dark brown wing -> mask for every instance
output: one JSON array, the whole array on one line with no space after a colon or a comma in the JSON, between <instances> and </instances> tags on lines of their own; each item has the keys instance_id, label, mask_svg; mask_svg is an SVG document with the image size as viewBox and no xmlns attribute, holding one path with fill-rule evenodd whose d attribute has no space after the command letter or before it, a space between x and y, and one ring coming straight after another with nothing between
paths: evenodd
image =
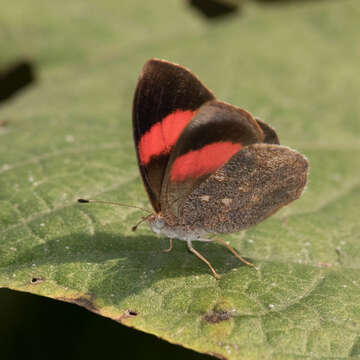
<instances>
[{"instance_id":1,"label":"dark brown wing","mask_svg":"<svg viewBox=\"0 0 360 360\"><path fill-rule=\"evenodd\" d=\"M235 155L224 166L193 190L181 209L182 219L184 223L201 227L210 232L223 233L232 233L245 229L262 221L282 207L299 198L306 184L308 168L308 163L305 157L296 151L284 146L269 144L255 144L246 147Z\"/></svg>"},{"instance_id":2,"label":"dark brown wing","mask_svg":"<svg viewBox=\"0 0 360 360\"><path fill-rule=\"evenodd\" d=\"M264 138L263 131L251 115L244 110L218 101L213 100L204 104L184 130L178 140L170 156L161 192L161 207L163 214L170 221L177 221L176 218L181 217L179 210L194 187L204 181L227 162L231 157L244 147L250 144L262 142Z\"/></svg>"},{"instance_id":3,"label":"dark brown wing","mask_svg":"<svg viewBox=\"0 0 360 360\"><path fill-rule=\"evenodd\" d=\"M254 117L257 122L263 131L264 133L264 143L275 144L280 144L279 139L274 129L257 117Z\"/></svg>"},{"instance_id":4,"label":"dark brown wing","mask_svg":"<svg viewBox=\"0 0 360 360\"><path fill-rule=\"evenodd\" d=\"M160 212L160 195L161 187L170 152L182 131L202 104L209 100L214 99L214 95L206 88L194 74L184 67L160 59L150 59L145 64L140 75L134 95L133 108L133 131L137 156L141 175L147 192L155 212Z\"/></svg>"}]
</instances>

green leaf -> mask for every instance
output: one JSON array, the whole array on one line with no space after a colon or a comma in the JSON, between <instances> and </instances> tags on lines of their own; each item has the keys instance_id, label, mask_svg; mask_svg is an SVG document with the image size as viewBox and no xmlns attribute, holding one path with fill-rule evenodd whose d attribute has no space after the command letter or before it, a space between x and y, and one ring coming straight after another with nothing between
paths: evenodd
<instances>
[{"instance_id":1,"label":"green leaf","mask_svg":"<svg viewBox=\"0 0 360 360\"><path fill-rule=\"evenodd\" d=\"M0 39L6 44L0 55L2 69L21 56L33 61L38 82L1 106L0 125L0 286L76 303L102 315L192 349L229 359L360 358L360 195L359 48L357 37L360 6L358 0L263 4L247 1L241 14L208 23L182 1L121 2L112 0L96 3L84 1L55 3L24 0L2 6ZM176 241L172 253L160 252L168 245L166 239L159 239L143 224L135 234L130 229L143 215L139 210L95 204L77 204L77 197L91 197L150 208L136 166L131 130L131 105L133 92L141 66L150 57L166 58L189 67L223 100L244 107L276 128L282 143L300 151L308 157L311 167L308 188L301 199L261 224L245 232L224 237L244 256L256 264L258 271L244 266L224 248L217 244L195 243L195 248L208 258L222 277L218 282L204 264L187 251L184 242Z\"/></svg>"}]
</instances>

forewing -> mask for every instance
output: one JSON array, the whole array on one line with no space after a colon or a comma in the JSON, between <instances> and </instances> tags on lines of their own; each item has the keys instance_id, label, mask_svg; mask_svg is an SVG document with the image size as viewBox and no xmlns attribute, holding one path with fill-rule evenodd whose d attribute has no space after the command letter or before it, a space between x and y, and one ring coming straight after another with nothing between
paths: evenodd
<instances>
[{"instance_id":1,"label":"forewing","mask_svg":"<svg viewBox=\"0 0 360 360\"><path fill-rule=\"evenodd\" d=\"M252 116L244 110L218 101L214 100L208 102L201 107L196 115L183 131L170 156L161 192L161 206L163 215L167 217L168 222L175 221L181 216L179 210L194 187L204 181L227 162L233 155L247 145L262 142L264 137L263 132Z\"/></svg>"},{"instance_id":2,"label":"forewing","mask_svg":"<svg viewBox=\"0 0 360 360\"><path fill-rule=\"evenodd\" d=\"M210 232L223 233L233 233L254 225L262 221L285 205L299 198L305 186L307 180L308 162L303 155L287 147L270 144L255 144L247 147L239 152L224 166L193 190L182 207L182 218L184 223L201 227Z\"/></svg>"},{"instance_id":3,"label":"forewing","mask_svg":"<svg viewBox=\"0 0 360 360\"><path fill-rule=\"evenodd\" d=\"M199 107L207 101L214 98L213 94L204 86L196 76L184 67L160 59L151 59L145 63L140 75L134 96L133 109L133 129L136 151L141 175L148 194L155 211L160 211L160 192L163 179L170 152L182 131L192 118Z\"/></svg>"}]
</instances>

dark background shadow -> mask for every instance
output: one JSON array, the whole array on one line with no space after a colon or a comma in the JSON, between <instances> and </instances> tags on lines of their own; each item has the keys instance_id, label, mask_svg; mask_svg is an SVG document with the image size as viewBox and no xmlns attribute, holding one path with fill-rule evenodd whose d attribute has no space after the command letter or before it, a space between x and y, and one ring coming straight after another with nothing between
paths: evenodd
<instances>
[{"instance_id":1,"label":"dark background shadow","mask_svg":"<svg viewBox=\"0 0 360 360\"><path fill-rule=\"evenodd\" d=\"M322 1L324 0L254 0L257 2L267 4L284 4L288 5L302 3L306 3Z\"/></svg>"},{"instance_id":2,"label":"dark background shadow","mask_svg":"<svg viewBox=\"0 0 360 360\"><path fill-rule=\"evenodd\" d=\"M202 15L207 19L211 21L212 20L222 19L223 18L241 12L242 8L246 6L246 2L250 0L244 1L239 0L236 2L235 0L233 3L222 0L188 0L188 5ZM260 3L270 5L276 5L280 4L285 5L290 5L296 3L308 3L316 1L314 0L252 0Z\"/></svg>"},{"instance_id":3,"label":"dark background shadow","mask_svg":"<svg viewBox=\"0 0 360 360\"><path fill-rule=\"evenodd\" d=\"M6 289L0 289L0 302L1 306L0 319L0 335L1 359L5 360L32 359L42 360L57 359L85 359L89 360L96 359L149 359L168 360L171 355L171 360L210 360L215 358L171 344L156 337L124 326L111 320L92 313L78 306L38 296Z\"/></svg>"},{"instance_id":4,"label":"dark background shadow","mask_svg":"<svg viewBox=\"0 0 360 360\"><path fill-rule=\"evenodd\" d=\"M35 68L33 63L27 60L19 60L9 66L5 69L0 70L0 104L10 99L14 96L21 90L27 87L36 81Z\"/></svg>"},{"instance_id":5,"label":"dark background shadow","mask_svg":"<svg viewBox=\"0 0 360 360\"><path fill-rule=\"evenodd\" d=\"M221 18L225 16L233 14L240 10L240 6L236 5L229 4L222 1L212 0L189 0L189 5L193 8L197 10L205 17L209 19L214 19Z\"/></svg>"}]
</instances>

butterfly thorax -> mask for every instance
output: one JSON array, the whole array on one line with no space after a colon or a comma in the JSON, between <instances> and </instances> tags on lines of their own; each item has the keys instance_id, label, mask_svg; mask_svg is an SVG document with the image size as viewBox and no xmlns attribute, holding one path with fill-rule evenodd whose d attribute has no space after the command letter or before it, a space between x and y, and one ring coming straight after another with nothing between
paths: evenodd
<instances>
[{"instance_id":1,"label":"butterfly thorax","mask_svg":"<svg viewBox=\"0 0 360 360\"><path fill-rule=\"evenodd\" d=\"M202 228L190 225L174 224L169 224L164 216L160 213L158 214L154 214L147 219L147 223L153 232L163 235L171 239L178 239L186 241L209 241L203 238L209 233Z\"/></svg>"}]
</instances>

